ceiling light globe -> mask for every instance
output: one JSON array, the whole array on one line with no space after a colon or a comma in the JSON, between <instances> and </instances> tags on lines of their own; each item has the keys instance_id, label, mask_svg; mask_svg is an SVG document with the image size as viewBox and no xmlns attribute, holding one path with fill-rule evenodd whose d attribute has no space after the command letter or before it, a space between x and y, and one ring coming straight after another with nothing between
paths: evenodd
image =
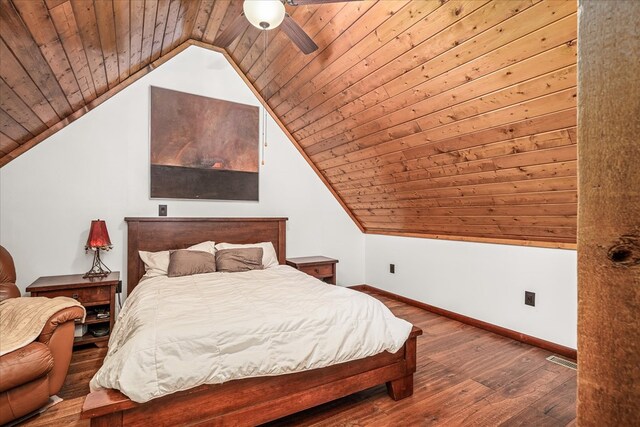
<instances>
[{"instance_id":1,"label":"ceiling light globe","mask_svg":"<svg viewBox=\"0 0 640 427\"><path fill-rule=\"evenodd\" d=\"M245 16L250 23L255 27L262 30L267 30L276 28L281 24L285 16L285 5L279 0L244 0L243 9Z\"/></svg>"}]
</instances>

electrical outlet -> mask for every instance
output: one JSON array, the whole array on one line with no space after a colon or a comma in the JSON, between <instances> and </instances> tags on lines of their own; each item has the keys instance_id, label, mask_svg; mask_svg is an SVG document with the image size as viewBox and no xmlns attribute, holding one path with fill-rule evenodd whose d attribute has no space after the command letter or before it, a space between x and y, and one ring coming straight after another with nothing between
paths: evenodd
<instances>
[{"instance_id":1,"label":"electrical outlet","mask_svg":"<svg viewBox=\"0 0 640 427\"><path fill-rule=\"evenodd\" d=\"M395 264L391 264L389 265L390 269L390 273L395 274Z\"/></svg>"},{"instance_id":2,"label":"electrical outlet","mask_svg":"<svg viewBox=\"0 0 640 427\"><path fill-rule=\"evenodd\" d=\"M159 216L167 216L167 205L159 205Z\"/></svg>"},{"instance_id":3,"label":"electrical outlet","mask_svg":"<svg viewBox=\"0 0 640 427\"><path fill-rule=\"evenodd\" d=\"M535 306L535 292L525 291L525 305L534 306Z\"/></svg>"}]
</instances>

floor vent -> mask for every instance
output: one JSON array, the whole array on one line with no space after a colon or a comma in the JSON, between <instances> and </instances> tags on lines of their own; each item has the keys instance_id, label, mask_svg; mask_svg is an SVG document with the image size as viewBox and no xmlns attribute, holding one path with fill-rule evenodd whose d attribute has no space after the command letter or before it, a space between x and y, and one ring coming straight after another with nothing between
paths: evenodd
<instances>
[{"instance_id":1,"label":"floor vent","mask_svg":"<svg viewBox=\"0 0 640 427\"><path fill-rule=\"evenodd\" d=\"M552 356L547 357L548 362L549 361L563 366L574 370L577 370L577 363L552 355Z\"/></svg>"}]
</instances>

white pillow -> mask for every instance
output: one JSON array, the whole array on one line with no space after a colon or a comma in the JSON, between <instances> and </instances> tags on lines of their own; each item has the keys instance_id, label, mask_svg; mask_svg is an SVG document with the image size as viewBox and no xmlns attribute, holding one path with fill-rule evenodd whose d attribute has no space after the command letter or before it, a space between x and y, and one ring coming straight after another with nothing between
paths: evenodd
<instances>
[{"instance_id":1,"label":"white pillow","mask_svg":"<svg viewBox=\"0 0 640 427\"><path fill-rule=\"evenodd\" d=\"M263 249L263 253L262 262L264 269L279 265L278 259L272 242L260 242L262 243L246 244L219 243L214 246L216 250L232 249L247 248L252 248L259 247Z\"/></svg>"},{"instance_id":2,"label":"white pillow","mask_svg":"<svg viewBox=\"0 0 640 427\"><path fill-rule=\"evenodd\" d=\"M168 273L168 268L170 260L170 251L151 252L143 251L139 251L139 255L145 266L145 273L144 277L147 278L161 276L166 276ZM190 247L186 250L191 250L207 252L215 255L215 242L211 241L206 241Z\"/></svg>"}]
</instances>

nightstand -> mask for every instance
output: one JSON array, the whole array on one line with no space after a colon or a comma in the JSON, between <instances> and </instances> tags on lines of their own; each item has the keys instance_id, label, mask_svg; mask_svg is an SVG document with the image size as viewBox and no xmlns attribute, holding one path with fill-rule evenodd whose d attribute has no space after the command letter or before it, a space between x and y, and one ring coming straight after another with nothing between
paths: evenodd
<instances>
[{"instance_id":1,"label":"nightstand","mask_svg":"<svg viewBox=\"0 0 640 427\"><path fill-rule=\"evenodd\" d=\"M309 257L286 258L286 264L319 279L327 283L335 285L336 283L336 265L339 261L335 259L329 258L322 256L313 256Z\"/></svg>"},{"instance_id":2,"label":"nightstand","mask_svg":"<svg viewBox=\"0 0 640 427\"><path fill-rule=\"evenodd\" d=\"M33 296L50 297L64 296L76 299L86 308L87 315L84 323L87 327L87 331L83 336L74 338L74 346L92 343L99 347L106 347L115 319L115 298L116 288L119 282L120 272L113 272L103 278L84 279L81 274L76 275L44 276L39 278L25 289ZM92 335L91 331L100 327L109 327L109 334L98 337ZM104 313L108 313L108 317L103 317Z\"/></svg>"}]
</instances>

